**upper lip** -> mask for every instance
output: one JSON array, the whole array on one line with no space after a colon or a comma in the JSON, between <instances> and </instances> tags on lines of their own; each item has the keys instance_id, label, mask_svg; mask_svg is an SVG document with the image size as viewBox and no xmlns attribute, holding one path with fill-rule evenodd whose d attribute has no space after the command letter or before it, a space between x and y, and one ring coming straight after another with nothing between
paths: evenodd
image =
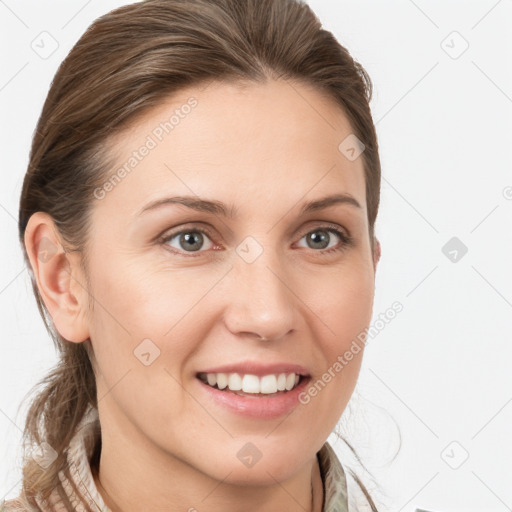
<instances>
[{"instance_id":1,"label":"upper lip","mask_svg":"<svg viewBox=\"0 0 512 512\"><path fill-rule=\"evenodd\" d=\"M271 364L265 363L261 363L254 361L247 361L243 362L235 363L209 368L198 373L212 374L215 373L230 373L249 374L258 376L262 376L272 374L279 374L284 373L286 374L293 373L304 376L308 376L310 375L307 369L303 366L291 363L277 363Z\"/></svg>"}]
</instances>

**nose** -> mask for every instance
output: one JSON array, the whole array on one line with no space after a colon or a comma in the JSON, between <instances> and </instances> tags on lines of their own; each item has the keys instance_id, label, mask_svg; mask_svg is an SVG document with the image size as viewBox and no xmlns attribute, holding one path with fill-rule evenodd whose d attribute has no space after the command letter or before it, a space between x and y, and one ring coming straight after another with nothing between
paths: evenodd
<instances>
[{"instance_id":1,"label":"nose","mask_svg":"<svg viewBox=\"0 0 512 512\"><path fill-rule=\"evenodd\" d=\"M256 261L249 263L240 258L235 258L234 267L226 277L228 284L224 289L225 305L224 321L229 331L238 336L252 336L257 340L265 339L271 341L280 340L293 330L297 312L295 303L297 299L293 292L293 285L284 270L280 265L277 257L273 257L270 250L265 250Z\"/></svg>"}]
</instances>

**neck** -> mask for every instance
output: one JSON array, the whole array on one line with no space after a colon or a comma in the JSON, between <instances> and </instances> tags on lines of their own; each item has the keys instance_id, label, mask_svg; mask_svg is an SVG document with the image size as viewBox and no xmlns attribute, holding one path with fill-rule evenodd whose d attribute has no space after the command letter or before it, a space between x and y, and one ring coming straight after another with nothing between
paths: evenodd
<instances>
[{"instance_id":1,"label":"neck","mask_svg":"<svg viewBox=\"0 0 512 512\"><path fill-rule=\"evenodd\" d=\"M138 512L142 502L145 509L157 511L179 510L197 512L204 510L211 512L233 512L245 509L254 511L283 510L290 512L322 512L324 503L324 490L318 460L316 456L290 478L280 482L275 481L269 485L242 485L229 482L229 475L223 475L218 479L212 478L189 465L184 461L155 449L147 439L130 440L124 435L109 436L107 431L102 433L102 444L99 467L92 470L95 483L107 506L113 512Z\"/></svg>"}]
</instances>

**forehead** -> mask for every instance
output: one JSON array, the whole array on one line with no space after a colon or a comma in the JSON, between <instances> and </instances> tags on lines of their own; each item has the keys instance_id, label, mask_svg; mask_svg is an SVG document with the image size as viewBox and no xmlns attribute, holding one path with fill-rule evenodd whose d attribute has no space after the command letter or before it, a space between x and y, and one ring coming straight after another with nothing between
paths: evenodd
<instances>
[{"instance_id":1,"label":"forehead","mask_svg":"<svg viewBox=\"0 0 512 512\"><path fill-rule=\"evenodd\" d=\"M141 204L168 194L183 193L225 200L230 203L275 202L284 206L284 201L297 202L302 196L318 197L325 193L344 192L351 194L365 207L363 157L349 160L339 145L353 134L350 123L342 109L336 102L311 86L283 80L266 83L233 83L213 82L207 85L183 89L164 100L111 139L110 150L114 163L105 178L113 184L101 206L115 205L130 217Z\"/></svg>"}]
</instances>

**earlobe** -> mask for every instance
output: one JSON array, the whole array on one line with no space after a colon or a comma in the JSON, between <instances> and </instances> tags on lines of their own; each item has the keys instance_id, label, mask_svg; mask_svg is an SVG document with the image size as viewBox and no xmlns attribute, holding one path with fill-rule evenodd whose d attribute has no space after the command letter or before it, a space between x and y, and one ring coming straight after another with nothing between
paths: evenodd
<instances>
[{"instance_id":1,"label":"earlobe","mask_svg":"<svg viewBox=\"0 0 512 512\"><path fill-rule=\"evenodd\" d=\"M77 280L79 267L76 263L76 254L71 254L66 252L53 219L47 213L37 212L30 217L24 236L25 245L34 277L40 294L58 332L65 339L72 342L81 342L89 339L89 332L85 314L86 308L85 298L86 292L80 293L82 286Z\"/></svg>"}]
</instances>

